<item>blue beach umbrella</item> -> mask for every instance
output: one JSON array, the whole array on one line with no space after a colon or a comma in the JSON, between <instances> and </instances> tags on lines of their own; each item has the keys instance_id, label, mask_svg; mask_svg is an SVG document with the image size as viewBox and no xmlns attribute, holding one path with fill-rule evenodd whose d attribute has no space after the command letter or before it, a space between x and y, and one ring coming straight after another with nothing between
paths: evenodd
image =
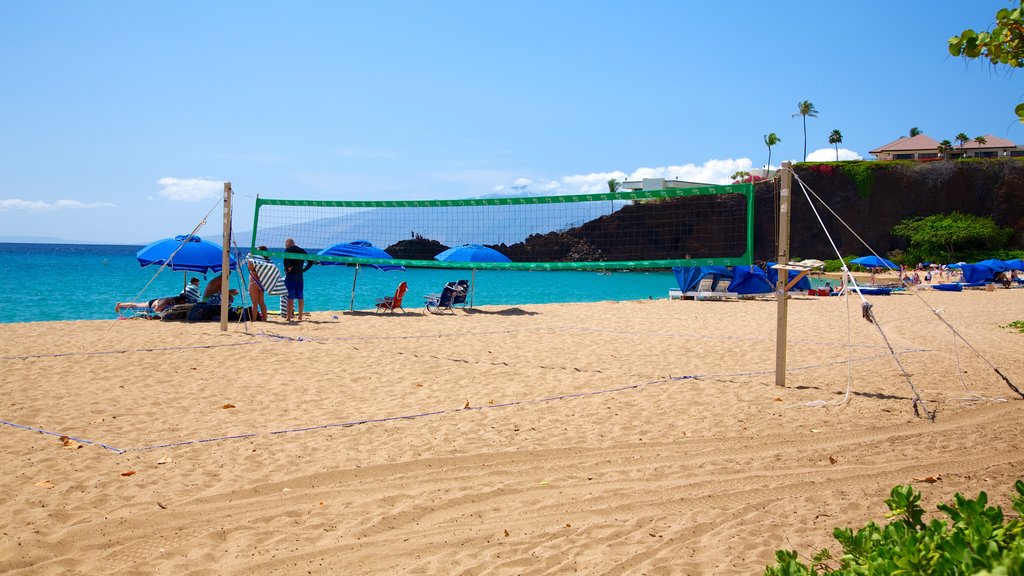
<instances>
[{"instance_id":1,"label":"blue beach umbrella","mask_svg":"<svg viewBox=\"0 0 1024 576\"><path fill-rule=\"evenodd\" d=\"M511 259L494 249L478 244L465 244L463 245L454 247L444 251L435 256L436 260L440 261L463 262L473 262L500 263L511 262ZM475 291L475 268L473 268L470 286L470 301L469 306L473 308L473 295Z\"/></svg>"},{"instance_id":2,"label":"blue beach umbrella","mask_svg":"<svg viewBox=\"0 0 1024 576\"><path fill-rule=\"evenodd\" d=\"M362 240L336 244L319 251L318 255L373 259L392 259L392 256L385 251L372 245L369 241ZM370 266L381 271L405 271L405 266L389 265L367 264ZM350 300L350 311L354 311L354 301L356 285L360 264L356 263ZM321 265L343 265L346 263L325 261Z\"/></svg>"},{"instance_id":3,"label":"blue beach umbrella","mask_svg":"<svg viewBox=\"0 0 1024 576\"><path fill-rule=\"evenodd\" d=\"M870 255L852 259L850 262L861 266L870 268L879 267L885 267L890 269L899 270L899 266L892 262L883 258L878 257L874 255Z\"/></svg>"},{"instance_id":4,"label":"blue beach umbrella","mask_svg":"<svg viewBox=\"0 0 1024 576\"><path fill-rule=\"evenodd\" d=\"M1008 268L1008 269L1013 270L1020 270L1024 271L1024 259L1015 259L1013 260L1005 260L1004 262Z\"/></svg>"}]
</instances>

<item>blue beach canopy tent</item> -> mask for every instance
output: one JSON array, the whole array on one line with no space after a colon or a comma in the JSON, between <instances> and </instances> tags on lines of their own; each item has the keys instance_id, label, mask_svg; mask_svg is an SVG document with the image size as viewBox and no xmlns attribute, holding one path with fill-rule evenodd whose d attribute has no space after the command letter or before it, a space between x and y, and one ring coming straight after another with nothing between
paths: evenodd
<instances>
[{"instance_id":1,"label":"blue beach canopy tent","mask_svg":"<svg viewBox=\"0 0 1024 576\"><path fill-rule=\"evenodd\" d=\"M440 261L463 262L483 262L498 263L511 262L511 259L500 252L492 248L478 244L466 244L450 248L436 255L434 259ZM475 267L472 270L472 278L469 288L469 307L473 308L473 296L475 292Z\"/></svg>"},{"instance_id":2,"label":"blue beach canopy tent","mask_svg":"<svg viewBox=\"0 0 1024 576\"><path fill-rule=\"evenodd\" d=\"M678 267L672 268L674 274L681 291L684 293L696 291L700 283L704 278L709 277L712 279L711 291L715 291L723 280L731 280L734 276L734 271L724 266L692 266Z\"/></svg>"},{"instance_id":3,"label":"blue beach canopy tent","mask_svg":"<svg viewBox=\"0 0 1024 576\"><path fill-rule=\"evenodd\" d=\"M1013 260L1005 260L1004 263L1008 268L1007 269L1011 270L1015 270L1024 271L1024 259L1015 259Z\"/></svg>"},{"instance_id":4,"label":"blue beach canopy tent","mask_svg":"<svg viewBox=\"0 0 1024 576\"><path fill-rule=\"evenodd\" d=\"M1005 261L997 259L986 259L988 260L983 260L975 264L978 264L990 267L999 272L1010 270L1012 269L1010 265Z\"/></svg>"},{"instance_id":5,"label":"blue beach canopy tent","mask_svg":"<svg viewBox=\"0 0 1024 576\"><path fill-rule=\"evenodd\" d=\"M886 259L873 255L859 257L851 260L850 263L869 268L881 267L895 270L899 270L901 268L894 263Z\"/></svg>"},{"instance_id":6,"label":"blue beach canopy tent","mask_svg":"<svg viewBox=\"0 0 1024 576\"><path fill-rule=\"evenodd\" d=\"M742 295L765 294L774 293L775 289L773 284L769 281L767 273L759 267L736 266L733 270L733 278L727 290Z\"/></svg>"},{"instance_id":7,"label":"blue beach canopy tent","mask_svg":"<svg viewBox=\"0 0 1024 576\"><path fill-rule=\"evenodd\" d=\"M776 262L769 262L765 265L767 269L766 273L768 280L774 288L778 280L778 271L772 267L776 265ZM789 289L792 291L806 291L812 288L809 277L805 275ZM793 280L800 272L793 270L788 270L787 279L787 284Z\"/></svg>"},{"instance_id":8,"label":"blue beach canopy tent","mask_svg":"<svg viewBox=\"0 0 1024 576\"><path fill-rule=\"evenodd\" d=\"M961 268L964 278L964 282L968 283L989 282L995 281L996 276L1002 271L993 267L980 263L974 264L963 264Z\"/></svg>"},{"instance_id":9,"label":"blue beach canopy tent","mask_svg":"<svg viewBox=\"0 0 1024 576\"><path fill-rule=\"evenodd\" d=\"M335 244L318 252L318 255L373 259L392 259L392 256L382 249L375 247L368 240L357 240L353 241ZM361 265L356 263L350 299L350 311L354 311L354 302L356 286L359 270ZM390 265L366 264L375 269L383 271L405 271L406 267L398 265ZM337 265L345 263L329 261L322 261L321 265Z\"/></svg>"}]
</instances>

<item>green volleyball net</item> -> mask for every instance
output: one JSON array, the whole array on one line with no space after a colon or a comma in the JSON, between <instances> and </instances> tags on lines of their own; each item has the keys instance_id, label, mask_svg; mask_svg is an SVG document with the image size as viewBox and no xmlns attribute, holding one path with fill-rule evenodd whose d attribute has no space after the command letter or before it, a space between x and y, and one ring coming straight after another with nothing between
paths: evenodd
<instances>
[{"instance_id":1,"label":"green volleyball net","mask_svg":"<svg viewBox=\"0 0 1024 576\"><path fill-rule=\"evenodd\" d=\"M283 259L285 239L291 238L308 253L305 259L354 264L400 265L411 267L541 270L651 269L685 265L750 265L753 259L753 184L738 184L594 194L411 201L312 201L257 198L250 246L254 253ZM485 245L505 255L512 262L465 262L439 261L433 258L446 249L466 244ZM368 243L387 252L392 259L319 255L315 253L340 243Z\"/></svg>"}]
</instances>

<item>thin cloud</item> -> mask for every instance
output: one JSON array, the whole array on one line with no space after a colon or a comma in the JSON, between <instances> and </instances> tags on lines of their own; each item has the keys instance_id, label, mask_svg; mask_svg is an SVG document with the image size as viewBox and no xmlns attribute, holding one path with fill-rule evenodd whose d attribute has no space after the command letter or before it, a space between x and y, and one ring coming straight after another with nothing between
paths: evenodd
<instances>
[{"instance_id":1,"label":"thin cloud","mask_svg":"<svg viewBox=\"0 0 1024 576\"><path fill-rule=\"evenodd\" d=\"M98 202L86 203L74 200L68 200L62 199L54 202L38 201L33 201L14 198L15 199L0 199L0 211L14 211L37 212L52 211L70 209L116 208L116 205L108 202Z\"/></svg>"},{"instance_id":2,"label":"thin cloud","mask_svg":"<svg viewBox=\"0 0 1024 576\"><path fill-rule=\"evenodd\" d=\"M217 197L223 193L223 182L196 178L188 179L182 179L170 177L161 178L158 182L164 188L158 192L158 196L165 199L174 201L197 202Z\"/></svg>"},{"instance_id":3,"label":"thin cloud","mask_svg":"<svg viewBox=\"0 0 1024 576\"><path fill-rule=\"evenodd\" d=\"M823 162L836 160L836 148L821 148L809 153L806 160L809 162ZM843 148L838 148L838 156L839 160L863 160L862 156L854 151Z\"/></svg>"}]
</instances>

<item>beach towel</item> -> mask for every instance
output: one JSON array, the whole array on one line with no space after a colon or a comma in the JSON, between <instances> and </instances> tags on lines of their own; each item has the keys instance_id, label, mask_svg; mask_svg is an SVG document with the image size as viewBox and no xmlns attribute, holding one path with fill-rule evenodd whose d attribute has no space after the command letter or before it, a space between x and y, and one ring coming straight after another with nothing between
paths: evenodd
<instances>
[{"instance_id":1,"label":"beach towel","mask_svg":"<svg viewBox=\"0 0 1024 576\"><path fill-rule=\"evenodd\" d=\"M255 280L261 289L269 294L273 295L271 290L276 287L278 281L281 280L281 273L277 266L270 261L262 257L252 256L248 259L255 271Z\"/></svg>"}]
</instances>

